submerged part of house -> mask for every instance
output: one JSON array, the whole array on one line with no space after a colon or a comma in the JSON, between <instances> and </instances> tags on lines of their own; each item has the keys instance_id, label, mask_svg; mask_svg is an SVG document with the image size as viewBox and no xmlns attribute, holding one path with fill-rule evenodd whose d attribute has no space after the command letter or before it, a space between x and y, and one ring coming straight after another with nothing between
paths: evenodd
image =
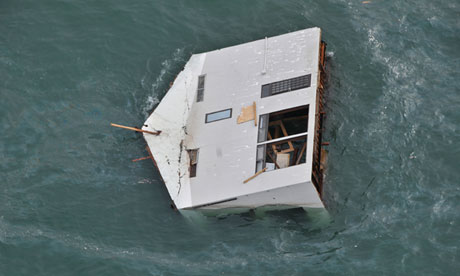
<instances>
[{"instance_id":1,"label":"submerged part of house","mask_svg":"<svg viewBox=\"0 0 460 276\"><path fill-rule=\"evenodd\" d=\"M145 122L142 130L153 131L162 130L160 135L143 134L148 147L176 208L187 209L253 208L265 206L277 208L323 208L322 197L323 177L321 139L325 54L325 43L321 41L321 32L319 28L311 28L205 53L193 55L179 74L161 102Z\"/></svg>"}]
</instances>

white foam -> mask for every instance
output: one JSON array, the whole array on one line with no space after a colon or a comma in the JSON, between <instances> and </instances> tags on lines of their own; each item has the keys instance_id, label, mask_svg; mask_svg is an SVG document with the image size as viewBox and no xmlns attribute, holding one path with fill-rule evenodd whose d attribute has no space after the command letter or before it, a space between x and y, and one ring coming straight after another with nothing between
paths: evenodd
<instances>
[{"instance_id":1,"label":"white foam","mask_svg":"<svg viewBox=\"0 0 460 276\"><path fill-rule=\"evenodd\" d=\"M145 118L147 118L156 105L160 102L159 95L160 97L161 92L160 90L164 83L164 79L167 74L171 74L171 70L173 69L174 65L182 61L183 61L184 48L177 48L173 53L171 58L164 60L161 64L161 69L159 74L155 80L152 84L150 89L152 94L148 96L142 109L142 114L143 112ZM144 76L141 81L141 85L144 87L146 86L145 79L149 76L145 75ZM149 67L150 59L147 63L147 74L150 73Z\"/></svg>"}]
</instances>

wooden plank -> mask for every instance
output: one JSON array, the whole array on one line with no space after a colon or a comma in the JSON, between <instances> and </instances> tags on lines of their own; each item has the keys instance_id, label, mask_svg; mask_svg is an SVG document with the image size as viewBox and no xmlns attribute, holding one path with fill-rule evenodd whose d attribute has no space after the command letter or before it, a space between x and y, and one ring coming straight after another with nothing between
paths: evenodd
<instances>
[{"instance_id":1,"label":"wooden plank","mask_svg":"<svg viewBox=\"0 0 460 276\"><path fill-rule=\"evenodd\" d=\"M143 157L131 160L133 161L131 162L135 162L148 159L152 159L152 157L150 156L146 156L148 157Z\"/></svg>"},{"instance_id":2,"label":"wooden plank","mask_svg":"<svg viewBox=\"0 0 460 276\"><path fill-rule=\"evenodd\" d=\"M155 132L144 130L137 128L125 126L112 123L111 122L111 126L112 126L125 129L132 130L137 132L141 132L150 134L154 135L158 135L162 132L161 131L157 131Z\"/></svg>"},{"instance_id":3,"label":"wooden plank","mask_svg":"<svg viewBox=\"0 0 460 276\"><path fill-rule=\"evenodd\" d=\"M297 160L298 152L299 154L299 150L300 149L296 148L293 153L293 156L292 161L290 165L291 166L295 165L295 161Z\"/></svg>"},{"instance_id":4,"label":"wooden plank","mask_svg":"<svg viewBox=\"0 0 460 276\"><path fill-rule=\"evenodd\" d=\"M271 160L272 160L275 165L277 169L280 169L280 167L277 163L276 161L271 154L267 153L267 154Z\"/></svg>"},{"instance_id":5,"label":"wooden plank","mask_svg":"<svg viewBox=\"0 0 460 276\"><path fill-rule=\"evenodd\" d=\"M324 149L321 149L321 154L320 167L320 171L323 171L326 165L327 161L328 152Z\"/></svg>"},{"instance_id":6,"label":"wooden plank","mask_svg":"<svg viewBox=\"0 0 460 276\"><path fill-rule=\"evenodd\" d=\"M276 148L276 145L272 145L272 149L276 155L277 151L278 152ZM269 140L272 140L273 139L269 131L267 129L267 132Z\"/></svg>"},{"instance_id":7,"label":"wooden plank","mask_svg":"<svg viewBox=\"0 0 460 276\"><path fill-rule=\"evenodd\" d=\"M295 150L292 146L292 148L289 148L284 150L278 151L281 153L289 153L294 151ZM289 141L288 143L290 143Z\"/></svg>"},{"instance_id":8,"label":"wooden plank","mask_svg":"<svg viewBox=\"0 0 460 276\"><path fill-rule=\"evenodd\" d=\"M284 152L289 152L294 151L294 149L293 145L291 141L288 141L289 149L287 149L280 152L286 153ZM284 125L281 119L280 124L280 126L284 136L288 136L287 130L286 130Z\"/></svg>"},{"instance_id":9,"label":"wooden plank","mask_svg":"<svg viewBox=\"0 0 460 276\"><path fill-rule=\"evenodd\" d=\"M288 136L288 134L286 129L282 120L280 120L280 124L279 124L284 136Z\"/></svg>"},{"instance_id":10,"label":"wooden plank","mask_svg":"<svg viewBox=\"0 0 460 276\"><path fill-rule=\"evenodd\" d=\"M253 104L248 106L247 106L241 108L241 112L238 117L237 119L237 123L239 124L253 120L256 127L257 125L256 105L256 104L254 101Z\"/></svg>"},{"instance_id":11,"label":"wooden plank","mask_svg":"<svg viewBox=\"0 0 460 276\"><path fill-rule=\"evenodd\" d=\"M275 127L275 133L274 138L277 139L275 138L280 138L280 127Z\"/></svg>"},{"instance_id":12,"label":"wooden plank","mask_svg":"<svg viewBox=\"0 0 460 276\"><path fill-rule=\"evenodd\" d=\"M295 120L306 119L308 119L308 115L300 115L300 116L285 118L282 119L283 122ZM277 125L279 125L281 120L275 120L277 121L273 121L269 123L270 126Z\"/></svg>"},{"instance_id":13,"label":"wooden plank","mask_svg":"<svg viewBox=\"0 0 460 276\"><path fill-rule=\"evenodd\" d=\"M259 175L267 170L267 168L265 168L261 170L254 174L254 175L243 181L243 183L246 183L253 179Z\"/></svg>"},{"instance_id":14,"label":"wooden plank","mask_svg":"<svg viewBox=\"0 0 460 276\"><path fill-rule=\"evenodd\" d=\"M296 161L296 165L298 165L305 151L306 147L306 142L305 142L302 147L300 151L300 153Z\"/></svg>"}]
</instances>

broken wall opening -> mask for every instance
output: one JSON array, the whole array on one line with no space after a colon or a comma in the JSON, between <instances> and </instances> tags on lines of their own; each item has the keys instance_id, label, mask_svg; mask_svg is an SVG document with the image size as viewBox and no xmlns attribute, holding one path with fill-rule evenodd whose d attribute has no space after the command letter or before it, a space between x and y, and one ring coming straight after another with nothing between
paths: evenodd
<instances>
[{"instance_id":1,"label":"broken wall opening","mask_svg":"<svg viewBox=\"0 0 460 276\"><path fill-rule=\"evenodd\" d=\"M257 152L256 159L256 172L257 172L267 167L267 171L272 170L280 169L301 164L306 162L306 149L308 125L308 116L309 106L307 105L262 115L260 117Z\"/></svg>"},{"instance_id":2,"label":"broken wall opening","mask_svg":"<svg viewBox=\"0 0 460 276\"><path fill-rule=\"evenodd\" d=\"M280 169L301 164L306 163L306 151L307 135L302 135L302 136L276 142L258 145L257 152L257 165L256 172L261 170L267 167L267 171Z\"/></svg>"},{"instance_id":3,"label":"broken wall opening","mask_svg":"<svg viewBox=\"0 0 460 276\"><path fill-rule=\"evenodd\" d=\"M198 158L198 149L190 149L192 150L187 150L189 157L189 171L190 177L196 177L197 168Z\"/></svg>"}]
</instances>

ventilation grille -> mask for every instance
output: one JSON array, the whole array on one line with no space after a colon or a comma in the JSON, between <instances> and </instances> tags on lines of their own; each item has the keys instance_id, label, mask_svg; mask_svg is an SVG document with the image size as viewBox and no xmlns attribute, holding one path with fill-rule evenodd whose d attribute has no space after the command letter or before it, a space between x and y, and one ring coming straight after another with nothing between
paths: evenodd
<instances>
[{"instance_id":1,"label":"ventilation grille","mask_svg":"<svg viewBox=\"0 0 460 276\"><path fill-rule=\"evenodd\" d=\"M204 89L205 79L205 75L200 75L198 79L197 96L197 102L202 102L204 99Z\"/></svg>"},{"instance_id":2,"label":"ventilation grille","mask_svg":"<svg viewBox=\"0 0 460 276\"><path fill-rule=\"evenodd\" d=\"M262 91L261 98L266 97L287 92L304 88L310 87L311 85L311 74L307 74L309 75L305 75L294 78L289 79L271 83L263 85L262 87Z\"/></svg>"}]
</instances>

